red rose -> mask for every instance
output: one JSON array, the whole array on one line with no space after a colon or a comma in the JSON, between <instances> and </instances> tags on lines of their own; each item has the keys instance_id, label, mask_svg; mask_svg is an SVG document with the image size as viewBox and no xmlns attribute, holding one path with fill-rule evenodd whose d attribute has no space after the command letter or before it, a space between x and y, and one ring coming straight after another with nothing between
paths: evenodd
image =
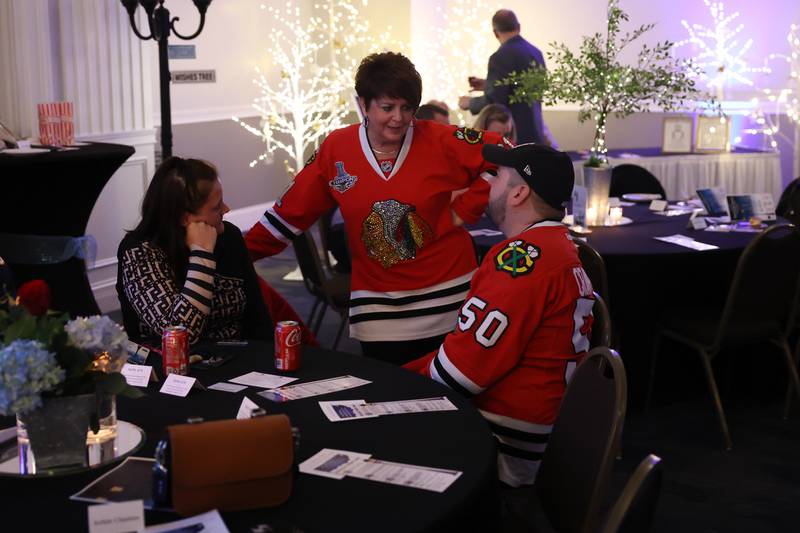
<instances>
[{"instance_id":1,"label":"red rose","mask_svg":"<svg viewBox=\"0 0 800 533\"><path fill-rule=\"evenodd\" d=\"M45 314L49 308L51 300L51 295L49 287L45 281L38 279L24 283L20 286L17 292L18 300L19 304L25 307L32 315L37 316Z\"/></svg>"}]
</instances>

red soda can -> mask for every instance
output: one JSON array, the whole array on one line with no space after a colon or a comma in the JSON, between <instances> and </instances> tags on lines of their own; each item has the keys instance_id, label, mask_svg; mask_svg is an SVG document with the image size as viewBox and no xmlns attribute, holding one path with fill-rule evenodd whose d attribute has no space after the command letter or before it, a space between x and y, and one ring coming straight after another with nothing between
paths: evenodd
<instances>
[{"instance_id":1,"label":"red soda can","mask_svg":"<svg viewBox=\"0 0 800 533\"><path fill-rule=\"evenodd\" d=\"M301 347L301 329L298 321L282 321L277 323L275 330L275 365L276 369L286 371L292 371L296 370L300 367Z\"/></svg>"},{"instance_id":2,"label":"red soda can","mask_svg":"<svg viewBox=\"0 0 800 533\"><path fill-rule=\"evenodd\" d=\"M167 374L173 373L181 375L187 375L188 371L188 333L186 327L182 326L172 326L165 328L162 337L162 354L164 373Z\"/></svg>"}]
</instances>

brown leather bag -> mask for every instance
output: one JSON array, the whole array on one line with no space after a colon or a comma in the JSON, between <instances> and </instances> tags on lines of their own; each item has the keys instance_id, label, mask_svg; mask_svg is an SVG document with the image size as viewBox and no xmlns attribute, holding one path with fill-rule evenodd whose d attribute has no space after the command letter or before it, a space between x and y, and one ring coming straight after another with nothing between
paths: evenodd
<instances>
[{"instance_id":1,"label":"brown leather bag","mask_svg":"<svg viewBox=\"0 0 800 533\"><path fill-rule=\"evenodd\" d=\"M294 443L289 418L285 415L271 415L241 420L227 420L169 426L171 463L172 505L178 514L188 516L215 509L230 511L280 505L287 500L291 494Z\"/></svg>"}]
</instances>

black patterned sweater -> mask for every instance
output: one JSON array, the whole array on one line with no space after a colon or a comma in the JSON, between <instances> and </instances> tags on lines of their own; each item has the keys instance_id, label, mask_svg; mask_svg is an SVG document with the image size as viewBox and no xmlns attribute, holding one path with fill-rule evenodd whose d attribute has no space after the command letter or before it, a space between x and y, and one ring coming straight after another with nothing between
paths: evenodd
<instances>
[{"instance_id":1,"label":"black patterned sweater","mask_svg":"<svg viewBox=\"0 0 800 533\"><path fill-rule=\"evenodd\" d=\"M129 337L134 340L150 339L159 344L157 340L166 327L180 325L187 327L190 344L209 340L268 339L273 336L273 326L259 287L256 275L239 228L225 221L225 231L218 238L213 254L199 248L190 251L184 284L180 285L164 251L160 248L129 233L120 244L118 251L118 272L116 288L121 305L124 325Z\"/></svg>"}]
</instances>

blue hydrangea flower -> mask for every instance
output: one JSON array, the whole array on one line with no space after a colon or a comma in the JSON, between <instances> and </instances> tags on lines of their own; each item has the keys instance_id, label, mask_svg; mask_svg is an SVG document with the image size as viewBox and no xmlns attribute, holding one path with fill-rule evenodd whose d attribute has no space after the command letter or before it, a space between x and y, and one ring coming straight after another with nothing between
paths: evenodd
<instances>
[{"instance_id":1,"label":"blue hydrangea flower","mask_svg":"<svg viewBox=\"0 0 800 533\"><path fill-rule=\"evenodd\" d=\"M90 352L107 351L111 359L111 371L118 371L124 363L127 358L126 344L128 339L127 335L119 325L106 316L95 315L90 317L80 317L66 323L65 329L74 345Z\"/></svg>"},{"instance_id":2,"label":"blue hydrangea flower","mask_svg":"<svg viewBox=\"0 0 800 533\"><path fill-rule=\"evenodd\" d=\"M31 411L42 405L41 393L53 389L65 379L65 371L58 364L53 353L48 351L42 343L34 340L18 339L0 349L0 415L23 414Z\"/></svg>"}]
</instances>

